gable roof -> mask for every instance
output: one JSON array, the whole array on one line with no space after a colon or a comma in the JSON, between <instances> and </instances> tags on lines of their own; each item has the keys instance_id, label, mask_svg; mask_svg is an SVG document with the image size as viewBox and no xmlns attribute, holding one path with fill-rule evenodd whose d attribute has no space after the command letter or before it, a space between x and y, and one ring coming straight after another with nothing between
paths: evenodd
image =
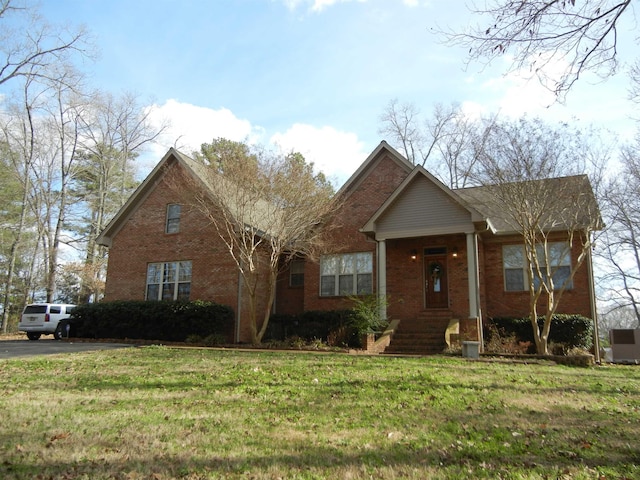
<instances>
[{"instance_id":1,"label":"gable roof","mask_svg":"<svg viewBox=\"0 0 640 480\"><path fill-rule=\"evenodd\" d=\"M597 229L603 227L597 202L594 195L587 175L574 175L576 176L559 177L500 185L490 185L464 188L453 191L467 204L472 205L487 219L491 230L495 235L521 233L515 226L518 222L514 215L508 211L500 197L511 194L515 197L525 198L527 195L543 197L537 208L543 216L539 219L539 223L546 231L563 230L570 228L575 230L590 227Z\"/></svg>"},{"instance_id":2,"label":"gable roof","mask_svg":"<svg viewBox=\"0 0 640 480\"><path fill-rule=\"evenodd\" d=\"M541 196L541 202L536 206L543 217L538 221L547 231L575 230L587 228L601 228L600 213L587 175L561 177L501 185L488 185L457 189L450 189L420 165L415 167L404 181L363 226L360 231L379 239L401 238L454 233L468 233L480 229L489 231L496 235L519 234L517 217L499 199L506 194Z\"/></svg>"},{"instance_id":3,"label":"gable roof","mask_svg":"<svg viewBox=\"0 0 640 480\"><path fill-rule=\"evenodd\" d=\"M173 162L177 162L181 164L196 177L199 177L194 170L196 163L188 157L172 147L167 152L161 160L147 176L107 225L97 238L97 243L104 246L110 247L114 236L122 227L128 218L133 214L139 203L145 199L150 194L161 178L167 166Z\"/></svg>"},{"instance_id":4,"label":"gable roof","mask_svg":"<svg viewBox=\"0 0 640 480\"><path fill-rule=\"evenodd\" d=\"M344 184L338 191L336 195L341 195L355 188L366 175L369 170L374 167L377 162L386 155L408 173L412 171L414 165L405 158L396 150L392 147L383 139L378 145Z\"/></svg>"},{"instance_id":5,"label":"gable roof","mask_svg":"<svg viewBox=\"0 0 640 480\"><path fill-rule=\"evenodd\" d=\"M407 177L373 215L361 229L363 233L372 234L379 238L396 238L467 232L475 231L474 223L485 221L485 217L425 169L421 166L415 166Z\"/></svg>"},{"instance_id":6,"label":"gable roof","mask_svg":"<svg viewBox=\"0 0 640 480\"><path fill-rule=\"evenodd\" d=\"M148 196L164 175L168 166L177 162L190 177L202 187L202 192L212 198L225 198L225 215L244 226L248 231L260 236L271 236L275 238L279 237L289 229L283 217L284 212L281 206L266 200L257 192L243 188L203 163L194 160L171 147L161 160L138 187L124 205L107 225L97 240L98 244L110 247L112 243L112 239L135 211L139 204Z\"/></svg>"},{"instance_id":7,"label":"gable roof","mask_svg":"<svg viewBox=\"0 0 640 480\"><path fill-rule=\"evenodd\" d=\"M497 202L497 189L503 186L493 185L454 189L449 188L421 166L414 166L384 140L374 150L335 195L344 194L353 191L382 158L389 158L407 172L407 177L387 199L359 231L380 238L393 238L467 232L474 231L478 223L496 235L519 233L514 227L514 218ZM568 197L567 201L573 208L568 210L570 216L585 225L601 225L600 214L587 175L580 175L517 183L512 185L529 185L534 188L542 186L553 201L548 209L546 221L550 229L563 229L564 225L558 219L559 212L566 210L566 204L558 203L558 199ZM138 187L97 238L98 244L110 247L113 238L142 201L147 197L159 182L167 167L175 161L179 164L209 192L214 188L210 175L204 170L206 166L183 154L174 148L170 148L160 161ZM259 230L262 216L259 209L246 221ZM219 185L216 181L216 188L224 188L224 183Z\"/></svg>"}]
</instances>

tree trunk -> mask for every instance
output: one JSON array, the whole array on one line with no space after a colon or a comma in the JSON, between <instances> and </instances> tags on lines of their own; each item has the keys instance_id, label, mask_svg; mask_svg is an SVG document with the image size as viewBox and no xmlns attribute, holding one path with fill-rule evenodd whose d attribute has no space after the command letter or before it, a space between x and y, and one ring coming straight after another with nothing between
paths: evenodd
<instances>
[{"instance_id":1,"label":"tree trunk","mask_svg":"<svg viewBox=\"0 0 640 480\"><path fill-rule=\"evenodd\" d=\"M3 300L2 329L2 333L7 333L8 322L9 318L11 299L11 293L13 286L13 282L16 259L21 241L23 229L26 222L26 216L28 201L28 189L30 184L28 175L28 171L25 167L25 182L22 201L22 205L19 222L15 238L12 244L10 252L9 264L7 274L7 278L5 284L5 291Z\"/></svg>"},{"instance_id":2,"label":"tree trunk","mask_svg":"<svg viewBox=\"0 0 640 480\"><path fill-rule=\"evenodd\" d=\"M23 213L21 214L21 218L20 225L16 234L16 237L11 247L9 263L5 285L5 291L3 301L2 328L2 332L6 334L7 332L11 300L11 293L13 286L13 281L16 257L18 248L20 244L21 236L23 225ZM24 213L25 208L23 203L23 211Z\"/></svg>"},{"instance_id":3,"label":"tree trunk","mask_svg":"<svg viewBox=\"0 0 640 480\"><path fill-rule=\"evenodd\" d=\"M261 343L264 336L268 327L269 320L271 315L271 311L274 302L275 296L277 277L277 270L274 272L272 269L269 273L269 282L267 296L267 303L265 306L265 310L263 318L262 324L256 338L257 343Z\"/></svg>"}]
</instances>

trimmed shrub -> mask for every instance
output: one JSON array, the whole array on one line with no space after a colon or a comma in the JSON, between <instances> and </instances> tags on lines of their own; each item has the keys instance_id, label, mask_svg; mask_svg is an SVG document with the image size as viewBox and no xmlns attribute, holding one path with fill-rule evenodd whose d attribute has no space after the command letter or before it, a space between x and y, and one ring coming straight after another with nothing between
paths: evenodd
<instances>
[{"instance_id":1,"label":"trimmed shrub","mask_svg":"<svg viewBox=\"0 0 640 480\"><path fill-rule=\"evenodd\" d=\"M273 315L270 319L264 340L283 341L289 338L298 338L307 341L320 340L332 346L345 346L356 347L360 346L360 333L356 325L362 322L354 310L345 310L317 311L308 311L298 315Z\"/></svg>"},{"instance_id":2,"label":"trimmed shrub","mask_svg":"<svg viewBox=\"0 0 640 480\"><path fill-rule=\"evenodd\" d=\"M381 318L380 314L382 307L387 308L388 302L386 298L371 294L363 296L351 297L350 298L354 305L353 310L355 313L352 324L356 328L360 335L369 334L379 334L388 326L388 320Z\"/></svg>"},{"instance_id":3,"label":"trimmed shrub","mask_svg":"<svg viewBox=\"0 0 640 480\"><path fill-rule=\"evenodd\" d=\"M125 338L184 342L189 336L209 337L213 335L224 338L230 343L233 339L234 315L232 308L212 302L197 301L187 302L115 301L81 305L75 308L70 319L72 336L84 338Z\"/></svg>"},{"instance_id":4,"label":"trimmed shrub","mask_svg":"<svg viewBox=\"0 0 640 480\"><path fill-rule=\"evenodd\" d=\"M485 351L490 353L511 354L515 354L517 355L531 353L535 350L535 344L532 349L532 343L528 341L526 342L519 340L515 333L513 332L507 334L504 328L499 328L494 324L489 322L485 327L484 333L485 337Z\"/></svg>"},{"instance_id":5,"label":"trimmed shrub","mask_svg":"<svg viewBox=\"0 0 640 480\"><path fill-rule=\"evenodd\" d=\"M575 348L588 350L592 347L593 333L593 320L580 315L556 314L552 319L549 339L549 343L558 346L560 350L565 352ZM521 318L496 317L488 320L489 327L485 330L488 342L493 342L492 336L499 335L503 337L515 337L515 342L530 343L533 351L528 353L535 353L535 343L531 323L529 317ZM538 317L538 324L541 328L545 317Z\"/></svg>"}]
</instances>

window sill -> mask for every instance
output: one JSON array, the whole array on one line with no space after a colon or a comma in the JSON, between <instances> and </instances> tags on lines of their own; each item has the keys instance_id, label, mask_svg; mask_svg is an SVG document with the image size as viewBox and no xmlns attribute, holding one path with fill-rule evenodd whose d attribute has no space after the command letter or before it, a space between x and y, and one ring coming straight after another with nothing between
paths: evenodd
<instances>
[{"instance_id":1,"label":"window sill","mask_svg":"<svg viewBox=\"0 0 640 480\"><path fill-rule=\"evenodd\" d=\"M319 295L318 298L321 299L348 299L354 297L364 297L372 295L374 295L374 293L368 293L364 294L359 294L341 295L337 295L327 296Z\"/></svg>"}]
</instances>

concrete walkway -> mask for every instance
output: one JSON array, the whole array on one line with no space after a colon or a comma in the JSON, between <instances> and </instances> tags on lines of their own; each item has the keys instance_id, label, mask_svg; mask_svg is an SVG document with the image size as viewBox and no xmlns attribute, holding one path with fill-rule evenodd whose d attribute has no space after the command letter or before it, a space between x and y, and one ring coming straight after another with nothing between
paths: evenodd
<instances>
[{"instance_id":1,"label":"concrete walkway","mask_svg":"<svg viewBox=\"0 0 640 480\"><path fill-rule=\"evenodd\" d=\"M6 359L23 357L89 351L115 349L119 348L132 347L131 344L87 342L60 341L45 337L36 341L32 341L25 339L0 340L0 359Z\"/></svg>"}]
</instances>

